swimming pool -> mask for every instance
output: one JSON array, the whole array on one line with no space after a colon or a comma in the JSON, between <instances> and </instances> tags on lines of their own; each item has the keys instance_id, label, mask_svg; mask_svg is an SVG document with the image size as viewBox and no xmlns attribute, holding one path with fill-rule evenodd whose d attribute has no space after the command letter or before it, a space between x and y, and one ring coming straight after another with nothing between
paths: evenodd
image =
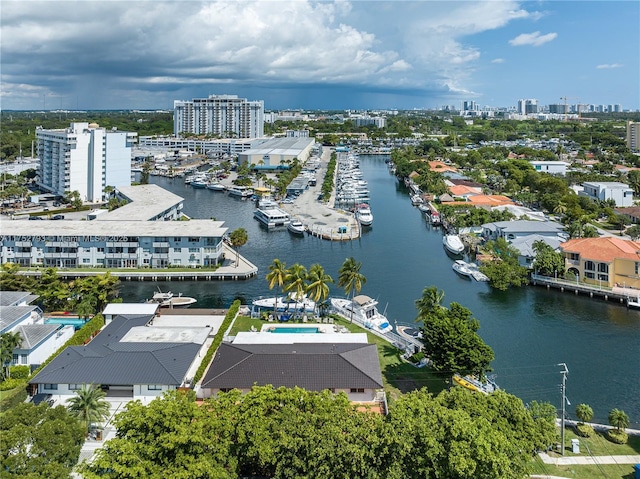
<instances>
[{"instance_id":1,"label":"swimming pool","mask_svg":"<svg viewBox=\"0 0 640 479\"><path fill-rule=\"evenodd\" d=\"M44 322L47 324L51 324L72 325L75 329L79 329L86 323L85 319L77 317L56 317L54 318L46 318Z\"/></svg>"},{"instance_id":2,"label":"swimming pool","mask_svg":"<svg viewBox=\"0 0 640 479\"><path fill-rule=\"evenodd\" d=\"M268 329L267 331L273 333L319 333L319 327L277 327L273 327Z\"/></svg>"}]
</instances>

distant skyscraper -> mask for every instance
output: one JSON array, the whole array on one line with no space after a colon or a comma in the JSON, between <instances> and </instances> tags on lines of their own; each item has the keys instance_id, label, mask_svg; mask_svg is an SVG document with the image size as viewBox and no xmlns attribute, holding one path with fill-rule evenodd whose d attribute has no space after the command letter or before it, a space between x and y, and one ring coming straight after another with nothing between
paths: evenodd
<instances>
[{"instance_id":1,"label":"distant skyscraper","mask_svg":"<svg viewBox=\"0 0 640 479\"><path fill-rule=\"evenodd\" d=\"M223 138L256 138L264 136L264 101L251 101L239 98L235 95L211 95L207 98L187 101L174 100L174 134L189 133L199 135L217 135Z\"/></svg>"},{"instance_id":2,"label":"distant skyscraper","mask_svg":"<svg viewBox=\"0 0 640 479\"><path fill-rule=\"evenodd\" d=\"M622 112L622 106L619 104L615 104L614 107L614 112L618 113L621 112Z\"/></svg>"},{"instance_id":3,"label":"distant skyscraper","mask_svg":"<svg viewBox=\"0 0 640 479\"><path fill-rule=\"evenodd\" d=\"M70 128L54 130L36 129L36 136L38 155L40 159L40 165L38 169L38 182L41 187L57 195L61 196L68 192L78 191L82 200L94 202L103 200L103 191L106 186L118 187L131 185L131 148L138 133L107 130L94 123L81 123L71 123Z\"/></svg>"},{"instance_id":4,"label":"distant skyscraper","mask_svg":"<svg viewBox=\"0 0 640 479\"><path fill-rule=\"evenodd\" d=\"M466 111L474 111L478 109L477 105L475 101L471 100L472 101L464 101L463 106L463 110Z\"/></svg>"},{"instance_id":5,"label":"distant skyscraper","mask_svg":"<svg viewBox=\"0 0 640 479\"><path fill-rule=\"evenodd\" d=\"M626 137L627 143L627 147L632 151L637 153L640 152L640 122L627 121L627 133Z\"/></svg>"},{"instance_id":6,"label":"distant skyscraper","mask_svg":"<svg viewBox=\"0 0 640 479\"><path fill-rule=\"evenodd\" d=\"M524 115L529 114L533 114L538 112L538 107L536 99L519 99L518 102L517 113Z\"/></svg>"}]
</instances>

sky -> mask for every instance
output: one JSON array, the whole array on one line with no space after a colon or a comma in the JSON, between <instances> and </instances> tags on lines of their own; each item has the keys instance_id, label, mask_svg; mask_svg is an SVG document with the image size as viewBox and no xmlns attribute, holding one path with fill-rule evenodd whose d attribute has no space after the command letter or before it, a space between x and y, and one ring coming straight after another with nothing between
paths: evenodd
<instances>
[{"instance_id":1,"label":"sky","mask_svg":"<svg viewBox=\"0 0 640 479\"><path fill-rule=\"evenodd\" d=\"M0 105L3 110L173 109L173 101L227 94L264 102L265 110L301 109L328 110L432 109L473 100L481 106L503 107L516 106L518 99L537 99L540 104L567 103L620 104L625 109L640 110L640 2L636 0L574 1L533 1L485 0L479 1L383 0L287 1L101 0L63 1L0 0Z\"/></svg>"}]
</instances>

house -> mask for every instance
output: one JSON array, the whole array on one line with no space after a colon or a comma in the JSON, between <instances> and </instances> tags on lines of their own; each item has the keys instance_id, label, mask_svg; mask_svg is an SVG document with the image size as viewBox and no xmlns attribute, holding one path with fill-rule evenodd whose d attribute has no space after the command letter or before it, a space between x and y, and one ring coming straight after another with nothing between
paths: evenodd
<instances>
[{"instance_id":1,"label":"house","mask_svg":"<svg viewBox=\"0 0 640 479\"><path fill-rule=\"evenodd\" d=\"M223 343L218 350L201 384L201 391L204 397L209 397L221 392L238 389L246 393L255 385L272 385L276 387L300 387L310 391L318 391L329 390L336 393L343 392L354 402L374 402L383 385L376 345L363 342L327 342L319 343L297 342L249 344L237 343ZM296 336L293 334L253 333L268 336ZM349 337L353 335L336 333L336 337Z\"/></svg>"},{"instance_id":2,"label":"house","mask_svg":"<svg viewBox=\"0 0 640 479\"><path fill-rule=\"evenodd\" d=\"M627 207L633 205L633 189L626 184L618 182L583 182L583 190L580 194L599 201L614 200L616 207Z\"/></svg>"},{"instance_id":3,"label":"house","mask_svg":"<svg viewBox=\"0 0 640 479\"><path fill-rule=\"evenodd\" d=\"M538 235L547 238L559 239L564 240L568 237L564 231L564 227L558 223L550 221L514 220L516 221L505 221L482 224L483 231L482 236L487 240L495 240L499 238L505 238L509 243L515 240L533 235Z\"/></svg>"},{"instance_id":4,"label":"house","mask_svg":"<svg viewBox=\"0 0 640 479\"><path fill-rule=\"evenodd\" d=\"M634 225L640 223L640 206L629 206L631 207L614 208L615 213L626 216Z\"/></svg>"},{"instance_id":5,"label":"house","mask_svg":"<svg viewBox=\"0 0 640 479\"><path fill-rule=\"evenodd\" d=\"M565 258L565 265L567 270L585 282L607 287L621 286L640 289L640 242L632 241L613 236L603 236L605 237L571 239L561 244L561 249Z\"/></svg>"},{"instance_id":6,"label":"house","mask_svg":"<svg viewBox=\"0 0 640 479\"><path fill-rule=\"evenodd\" d=\"M47 358L61 347L74 333L74 327L69 325L55 324L48 324L40 308L30 303L36 300L38 296L25 291L12 292L3 290L0 294L0 335L9 332L19 334L22 340L21 345L13 350L11 365L27 365L35 367L43 363Z\"/></svg>"},{"instance_id":7,"label":"house","mask_svg":"<svg viewBox=\"0 0 640 479\"><path fill-rule=\"evenodd\" d=\"M197 368L205 355L209 337L216 333L224 317L206 315L194 317L194 311L183 317L176 311L162 311L162 317L158 314L120 314L112 318L106 326L85 346L70 346L43 368L30 382L33 393L52 394L55 400L63 403L84 384L99 384L109 397L136 399L146 403L167 391L189 386ZM131 312L141 305L131 304ZM118 306L126 309L126 303Z\"/></svg>"},{"instance_id":8,"label":"house","mask_svg":"<svg viewBox=\"0 0 640 479\"><path fill-rule=\"evenodd\" d=\"M554 251L558 251L561 243L559 238L547 237L537 234L527 236L516 239L511 242L511 246L518 250L519 254L518 260L520 265L531 269L536 255L533 244L540 240L550 246Z\"/></svg>"},{"instance_id":9,"label":"house","mask_svg":"<svg viewBox=\"0 0 640 479\"><path fill-rule=\"evenodd\" d=\"M566 162L562 161L530 161L529 163L534 167L537 172L547 173L552 174L565 175L570 164Z\"/></svg>"}]
</instances>

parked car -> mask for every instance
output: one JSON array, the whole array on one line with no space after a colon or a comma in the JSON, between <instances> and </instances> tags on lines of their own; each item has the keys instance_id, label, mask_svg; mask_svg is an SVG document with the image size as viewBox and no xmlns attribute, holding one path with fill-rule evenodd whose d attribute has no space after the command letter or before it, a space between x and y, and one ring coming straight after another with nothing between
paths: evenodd
<instances>
[{"instance_id":1,"label":"parked car","mask_svg":"<svg viewBox=\"0 0 640 479\"><path fill-rule=\"evenodd\" d=\"M50 219L55 220L64 220L65 216L61 214L56 214Z\"/></svg>"},{"instance_id":2,"label":"parked car","mask_svg":"<svg viewBox=\"0 0 640 479\"><path fill-rule=\"evenodd\" d=\"M29 216L29 220L42 220L44 219L40 216L31 215L33 216Z\"/></svg>"}]
</instances>

